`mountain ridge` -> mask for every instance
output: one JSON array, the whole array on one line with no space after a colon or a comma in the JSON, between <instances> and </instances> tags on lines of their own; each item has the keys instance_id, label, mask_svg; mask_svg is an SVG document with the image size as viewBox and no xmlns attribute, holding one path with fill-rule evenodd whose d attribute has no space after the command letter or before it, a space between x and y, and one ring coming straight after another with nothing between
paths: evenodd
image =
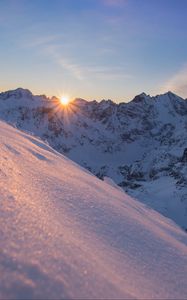
<instances>
[{"instance_id":1,"label":"mountain ridge","mask_svg":"<svg viewBox=\"0 0 187 300\"><path fill-rule=\"evenodd\" d=\"M170 95L181 99L182 100L187 101L187 98L183 98L170 90L164 93L153 95L155 96L145 93L147 92L141 92L141 93L134 96L134 98L133 98L128 101L123 101L117 102L111 99L107 99L95 100L96 99L91 100L87 100L83 98L77 97L74 98L75 102L77 100L82 100L88 102L95 102L99 103L104 102L110 102L117 105L129 103L133 101L137 97L148 97L151 99L157 98L161 96L165 96ZM50 97L44 94L34 94L30 89L26 88L18 87L18 88L5 91L1 91L0 93L1 97L2 95L13 94L19 94L23 96L29 95L35 97L42 97L50 100L50 101L54 99L59 99L58 97L54 95Z\"/></svg>"},{"instance_id":2,"label":"mountain ridge","mask_svg":"<svg viewBox=\"0 0 187 300\"><path fill-rule=\"evenodd\" d=\"M100 178L110 177L129 194L152 207L161 213L171 218L183 228L187 230L187 193L185 187L187 183L187 168L185 160L185 152L187 148L187 101L171 92L151 97L143 93L135 97L131 102L118 104L109 100L98 102L94 100L90 102L79 98L71 102L65 109L56 97L48 98L42 95L34 96L30 91L18 88L17 90L0 93L0 118L14 125L19 128L33 133L49 143L54 149L67 156Z\"/></svg>"}]
</instances>

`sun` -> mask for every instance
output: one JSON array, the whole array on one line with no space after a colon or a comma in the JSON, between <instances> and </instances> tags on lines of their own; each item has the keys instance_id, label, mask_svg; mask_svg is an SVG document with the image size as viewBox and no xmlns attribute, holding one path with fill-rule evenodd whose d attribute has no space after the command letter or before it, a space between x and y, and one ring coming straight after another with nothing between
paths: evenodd
<instances>
[{"instance_id":1,"label":"sun","mask_svg":"<svg viewBox=\"0 0 187 300\"><path fill-rule=\"evenodd\" d=\"M62 96L60 99L60 103L65 106L67 106L68 105L70 101L69 97L65 96Z\"/></svg>"}]
</instances>

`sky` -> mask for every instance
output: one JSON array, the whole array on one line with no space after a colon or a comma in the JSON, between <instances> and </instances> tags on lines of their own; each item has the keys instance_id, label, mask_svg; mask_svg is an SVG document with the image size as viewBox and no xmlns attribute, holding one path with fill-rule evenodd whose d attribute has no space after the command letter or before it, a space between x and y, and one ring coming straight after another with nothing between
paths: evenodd
<instances>
[{"instance_id":1,"label":"sky","mask_svg":"<svg viewBox=\"0 0 187 300\"><path fill-rule=\"evenodd\" d=\"M20 87L29 89L35 94L42 94L59 96L64 93L72 98L78 97L91 100L111 99L116 102L129 101L136 95L143 92L154 95L166 92L170 90L187 99L187 0L31 0L0 0L0 91L3 91Z\"/></svg>"}]
</instances>

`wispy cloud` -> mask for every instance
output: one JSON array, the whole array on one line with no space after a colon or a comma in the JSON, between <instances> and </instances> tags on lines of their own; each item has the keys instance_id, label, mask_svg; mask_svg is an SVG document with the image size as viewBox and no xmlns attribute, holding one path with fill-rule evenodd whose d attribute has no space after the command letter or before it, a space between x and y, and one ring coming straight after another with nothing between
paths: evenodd
<instances>
[{"instance_id":1,"label":"wispy cloud","mask_svg":"<svg viewBox=\"0 0 187 300\"><path fill-rule=\"evenodd\" d=\"M98 65L93 62L85 63L81 64L77 61L76 57L73 57L64 52L64 47L71 47L73 46L66 41L66 37L61 35L56 34L54 35L34 35L34 37L27 37L22 43L22 47L27 48L32 48L41 55L45 55L52 61L59 66L71 76L78 80L82 81L87 79L92 80L99 80L104 81L110 80L131 79L132 75L127 73L124 66L107 66L102 64ZM99 48L98 55L104 55L111 54L114 52L108 48Z\"/></svg>"},{"instance_id":2,"label":"wispy cloud","mask_svg":"<svg viewBox=\"0 0 187 300\"><path fill-rule=\"evenodd\" d=\"M64 48L66 48L70 46L67 41L65 35L61 34L54 34L48 35L40 34L36 34L36 28L35 27L33 33L31 29L31 31L30 35L23 38L19 41L22 48L33 48L31 49L40 55L45 56L49 59L49 60L58 65L63 69L67 71L74 77L79 80L83 80L83 76L81 68L78 64L74 63L73 63L72 59L68 58L67 55L63 55L62 53Z\"/></svg>"},{"instance_id":3,"label":"wispy cloud","mask_svg":"<svg viewBox=\"0 0 187 300\"><path fill-rule=\"evenodd\" d=\"M61 57L63 58L59 58L57 61L60 66L65 69L72 75L77 79L80 80L84 80L85 76L84 75L83 69L79 64L73 63L69 60L67 58Z\"/></svg>"},{"instance_id":4,"label":"wispy cloud","mask_svg":"<svg viewBox=\"0 0 187 300\"><path fill-rule=\"evenodd\" d=\"M122 66L103 66L101 65L99 66L92 63L84 64L80 64L76 62L73 58L67 57L61 54L57 47L48 47L47 51L46 49L45 49L55 62L65 70L67 70L70 74L72 76L78 80L90 80L94 79L94 81L97 80L113 80L126 79L130 79L134 76L125 72L125 68Z\"/></svg>"},{"instance_id":5,"label":"wispy cloud","mask_svg":"<svg viewBox=\"0 0 187 300\"><path fill-rule=\"evenodd\" d=\"M37 47L49 45L52 43L54 43L59 40L57 39L64 37L60 34L51 34L53 35L39 36L35 37L31 38L31 36L29 40L24 42L24 47L34 47L32 48Z\"/></svg>"},{"instance_id":6,"label":"wispy cloud","mask_svg":"<svg viewBox=\"0 0 187 300\"><path fill-rule=\"evenodd\" d=\"M161 89L161 92L169 91L169 90L174 92L179 95L186 98L187 96L187 64L186 64L175 74L165 83Z\"/></svg>"},{"instance_id":7,"label":"wispy cloud","mask_svg":"<svg viewBox=\"0 0 187 300\"><path fill-rule=\"evenodd\" d=\"M126 80L131 79L132 75L127 72L125 65L113 65L111 59L111 63L107 65L101 62L101 57L106 57L106 55L112 58L116 55L115 48L112 43L113 42L112 35L106 36L104 38L105 40L104 45L94 48L94 53L95 61L90 61L89 55L83 60L80 54L80 50L84 47L84 42L82 45L80 41L73 42L66 33L45 34L43 28L45 24L39 24L39 27L36 26L32 27L24 33L19 41L20 46L23 48L30 48L37 54L47 58L47 60L59 66L64 74L63 77L68 76L68 79L71 75L75 79L80 81L86 80L90 82L97 80L105 81ZM73 51L75 43L78 50L77 52ZM89 49L89 45L87 51L89 54L92 49L91 49ZM83 53L85 53L85 49L83 49ZM97 61L101 63L98 64Z\"/></svg>"},{"instance_id":8,"label":"wispy cloud","mask_svg":"<svg viewBox=\"0 0 187 300\"><path fill-rule=\"evenodd\" d=\"M83 80L84 78L83 70L81 66L73 61L73 60L62 54L61 55L61 51L58 46L50 44L42 50L57 64L65 70L69 72L72 76L79 80Z\"/></svg>"},{"instance_id":9,"label":"wispy cloud","mask_svg":"<svg viewBox=\"0 0 187 300\"><path fill-rule=\"evenodd\" d=\"M125 68L122 66L98 66L90 65L86 67L85 68L85 73L92 78L102 80L112 80L114 81L120 79L132 79L133 76L132 75L125 72Z\"/></svg>"}]
</instances>

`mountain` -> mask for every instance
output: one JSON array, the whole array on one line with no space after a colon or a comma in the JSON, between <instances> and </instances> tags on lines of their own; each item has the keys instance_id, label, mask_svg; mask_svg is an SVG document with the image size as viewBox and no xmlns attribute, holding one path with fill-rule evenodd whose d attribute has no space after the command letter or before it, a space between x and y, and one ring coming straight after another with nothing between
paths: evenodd
<instances>
[{"instance_id":1,"label":"mountain","mask_svg":"<svg viewBox=\"0 0 187 300\"><path fill-rule=\"evenodd\" d=\"M147 204L164 215L172 219L183 228L187 230L187 107L187 101L170 92L165 94L152 97L143 93L137 96L131 102L117 104L109 100L102 100L101 102L76 99L67 107L63 107L55 96L50 99L45 96L35 96L28 90L20 88L16 90L0 93L0 118L14 125L20 129L31 132L45 141L56 150L86 168L101 179L110 178L130 195Z\"/></svg>"},{"instance_id":2,"label":"mountain","mask_svg":"<svg viewBox=\"0 0 187 300\"><path fill-rule=\"evenodd\" d=\"M123 191L104 182L57 152L39 139L18 130L0 121L0 214L1 218L0 235L0 299L123 299L127 298L150 299L185 299L187 292L187 234L171 221L158 213L126 195Z\"/></svg>"}]
</instances>

